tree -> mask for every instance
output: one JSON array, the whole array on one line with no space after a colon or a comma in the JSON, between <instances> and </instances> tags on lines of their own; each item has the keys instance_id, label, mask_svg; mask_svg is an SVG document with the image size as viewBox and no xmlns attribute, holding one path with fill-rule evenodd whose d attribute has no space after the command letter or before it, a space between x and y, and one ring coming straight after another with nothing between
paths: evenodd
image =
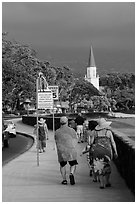
<instances>
[{"instance_id":1,"label":"tree","mask_svg":"<svg viewBox=\"0 0 137 204\"><path fill-rule=\"evenodd\" d=\"M23 94L20 96L25 99L31 96L35 97L35 88L36 90L35 83L37 74L40 69L40 63L38 59L36 57L36 52L28 46L26 45L22 45L16 42L12 42L7 39L7 35L3 35L2 44L2 99L4 103L9 102L7 103L11 104L12 109L15 109L15 104L17 104L18 97L17 97L23 90Z\"/></svg>"},{"instance_id":2,"label":"tree","mask_svg":"<svg viewBox=\"0 0 137 204\"><path fill-rule=\"evenodd\" d=\"M25 98L31 98L36 100L36 78L38 77L38 73L41 71L46 79L49 85L58 85L59 87L60 99L62 100L66 100L68 99L70 90L73 83L73 75L70 69L71 68L65 67L67 66L61 67L55 67L51 66L50 62L46 61L40 61L36 56L36 52L27 45L23 45L19 43L15 42L11 42L6 34L3 34L2 45L2 95L3 105L7 103L8 104L14 109L19 108L19 101L25 100Z\"/></svg>"},{"instance_id":3,"label":"tree","mask_svg":"<svg viewBox=\"0 0 137 204\"><path fill-rule=\"evenodd\" d=\"M92 96L90 99L90 100L92 103L91 104L91 108L89 108L93 110L91 111L99 111L97 112L108 111L109 110L110 104L109 99L108 101L107 97L103 96Z\"/></svg>"},{"instance_id":4,"label":"tree","mask_svg":"<svg viewBox=\"0 0 137 204\"><path fill-rule=\"evenodd\" d=\"M135 100L135 75L132 73L121 73L123 74L118 73L114 73L112 74L108 74L105 76L100 77L100 85L104 87L104 93L109 97L112 108L114 110L118 109L127 110L134 108ZM115 101L113 104L112 101Z\"/></svg>"},{"instance_id":5,"label":"tree","mask_svg":"<svg viewBox=\"0 0 137 204\"><path fill-rule=\"evenodd\" d=\"M70 97L69 99L70 103L81 103L85 98L88 102L90 98L90 97L96 95L101 95L99 91L90 83L86 81L85 80L80 78L81 79L75 79L75 81L73 85L73 88L71 90Z\"/></svg>"}]
</instances>

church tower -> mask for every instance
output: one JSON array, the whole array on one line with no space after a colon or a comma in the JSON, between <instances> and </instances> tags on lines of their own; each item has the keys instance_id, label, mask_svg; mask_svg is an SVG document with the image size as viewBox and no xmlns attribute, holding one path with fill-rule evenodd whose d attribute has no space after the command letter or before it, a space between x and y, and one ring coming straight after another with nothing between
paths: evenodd
<instances>
[{"instance_id":1,"label":"church tower","mask_svg":"<svg viewBox=\"0 0 137 204\"><path fill-rule=\"evenodd\" d=\"M90 51L88 65L87 70L87 74L85 76L85 80L91 83L99 90L99 75L96 74L96 69L95 60L94 58L92 46L91 45Z\"/></svg>"}]
</instances>

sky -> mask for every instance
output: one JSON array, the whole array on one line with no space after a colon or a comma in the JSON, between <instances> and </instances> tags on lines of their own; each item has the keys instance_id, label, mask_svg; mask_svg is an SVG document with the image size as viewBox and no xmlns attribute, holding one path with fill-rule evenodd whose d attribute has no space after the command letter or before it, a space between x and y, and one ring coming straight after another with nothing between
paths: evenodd
<instances>
[{"instance_id":1,"label":"sky","mask_svg":"<svg viewBox=\"0 0 137 204\"><path fill-rule=\"evenodd\" d=\"M88 62L90 47L92 46L98 75L99 74L114 72L135 72L135 2L2 2L2 32L8 32L9 38L23 44L27 44L37 52L37 57L42 60L50 62L52 66L69 66L76 74L84 76L85 75Z\"/></svg>"}]
</instances>

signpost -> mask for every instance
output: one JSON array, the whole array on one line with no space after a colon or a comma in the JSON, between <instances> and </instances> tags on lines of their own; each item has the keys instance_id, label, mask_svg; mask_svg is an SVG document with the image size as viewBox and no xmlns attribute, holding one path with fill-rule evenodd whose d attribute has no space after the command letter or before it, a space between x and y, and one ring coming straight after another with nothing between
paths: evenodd
<instances>
[{"instance_id":1,"label":"signpost","mask_svg":"<svg viewBox=\"0 0 137 204\"><path fill-rule=\"evenodd\" d=\"M53 135L55 130L54 115L54 100L58 100L58 86L48 86L48 84L44 76L43 75L40 71L39 76L36 81L36 100L37 108L36 106L37 112L37 166L39 166L39 143L38 126L38 120L39 110L44 109L44 110L48 109L52 109L53 111Z\"/></svg>"}]
</instances>

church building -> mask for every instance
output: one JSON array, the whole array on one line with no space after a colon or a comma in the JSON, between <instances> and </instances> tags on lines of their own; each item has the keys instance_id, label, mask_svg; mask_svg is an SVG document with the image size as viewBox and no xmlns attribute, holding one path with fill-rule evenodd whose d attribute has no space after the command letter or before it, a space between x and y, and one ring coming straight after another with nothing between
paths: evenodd
<instances>
[{"instance_id":1,"label":"church building","mask_svg":"<svg viewBox=\"0 0 137 204\"><path fill-rule=\"evenodd\" d=\"M94 58L92 46L91 46L90 50L89 59L88 63L87 72L85 76L85 80L93 84L95 88L96 87L99 91L99 75L97 75L96 70L95 60Z\"/></svg>"}]
</instances>

